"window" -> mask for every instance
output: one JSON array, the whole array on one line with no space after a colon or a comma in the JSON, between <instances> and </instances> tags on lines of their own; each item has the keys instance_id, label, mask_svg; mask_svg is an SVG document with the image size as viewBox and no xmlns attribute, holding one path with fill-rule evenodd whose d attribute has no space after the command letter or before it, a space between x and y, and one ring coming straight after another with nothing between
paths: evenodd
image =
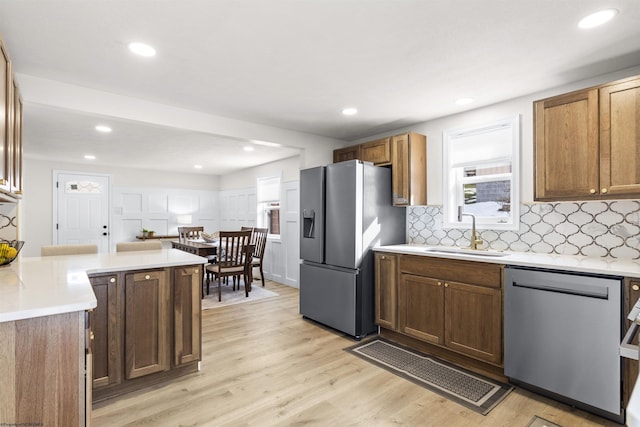
<instances>
[{"instance_id":1,"label":"window","mask_svg":"<svg viewBox=\"0 0 640 427\"><path fill-rule=\"evenodd\" d=\"M519 114L491 123L475 127L443 132L444 177L443 208L445 227L461 227L457 217L458 206L463 206L463 212L476 215L476 227L487 229L519 229L519 209L518 174L520 134L519 127ZM471 220L465 216L462 227L467 227Z\"/></svg>"},{"instance_id":2,"label":"window","mask_svg":"<svg viewBox=\"0 0 640 427\"><path fill-rule=\"evenodd\" d=\"M267 178L257 178L257 226L261 228L268 228L268 235L280 236L280 177L271 177Z\"/></svg>"}]
</instances>

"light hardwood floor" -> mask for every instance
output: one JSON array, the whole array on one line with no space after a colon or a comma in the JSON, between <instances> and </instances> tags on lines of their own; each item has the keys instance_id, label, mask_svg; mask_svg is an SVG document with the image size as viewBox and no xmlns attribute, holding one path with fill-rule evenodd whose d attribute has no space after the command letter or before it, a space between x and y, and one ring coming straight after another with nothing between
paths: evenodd
<instances>
[{"instance_id":1,"label":"light hardwood floor","mask_svg":"<svg viewBox=\"0 0 640 427\"><path fill-rule=\"evenodd\" d=\"M93 426L216 426L239 425L268 426L272 425L363 426L406 425L411 426L526 426L534 414L563 426L615 426L619 425L518 388L486 416L480 415L427 390L347 353L343 349L356 343L350 338L301 318L298 312L298 290L272 282L267 282L267 288L278 293L278 297L203 311L203 358L201 371L166 384L139 391L95 405L92 418Z\"/></svg>"}]
</instances>

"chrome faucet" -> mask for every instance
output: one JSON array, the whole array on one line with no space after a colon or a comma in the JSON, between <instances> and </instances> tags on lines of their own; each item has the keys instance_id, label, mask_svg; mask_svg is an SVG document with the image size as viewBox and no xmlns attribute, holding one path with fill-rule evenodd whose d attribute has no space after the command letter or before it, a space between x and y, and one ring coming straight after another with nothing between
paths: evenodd
<instances>
[{"instance_id":1,"label":"chrome faucet","mask_svg":"<svg viewBox=\"0 0 640 427\"><path fill-rule=\"evenodd\" d=\"M472 226L470 242L470 249L474 250L478 250L478 246L483 244L483 240L478 238L476 231L476 219L474 214L468 213L463 213L463 206L458 206L458 222L462 222L462 216L472 216Z\"/></svg>"}]
</instances>

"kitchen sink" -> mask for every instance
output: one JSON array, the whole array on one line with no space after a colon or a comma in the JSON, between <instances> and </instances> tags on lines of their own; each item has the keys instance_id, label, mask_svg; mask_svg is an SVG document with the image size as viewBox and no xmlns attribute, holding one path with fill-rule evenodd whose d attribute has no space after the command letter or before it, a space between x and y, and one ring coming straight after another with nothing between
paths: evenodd
<instances>
[{"instance_id":1,"label":"kitchen sink","mask_svg":"<svg viewBox=\"0 0 640 427\"><path fill-rule=\"evenodd\" d=\"M428 253L455 254L469 255L473 256L486 257L504 257L509 255L509 253L502 252L498 251L486 250L474 250L469 248L447 247L431 247L423 250Z\"/></svg>"}]
</instances>

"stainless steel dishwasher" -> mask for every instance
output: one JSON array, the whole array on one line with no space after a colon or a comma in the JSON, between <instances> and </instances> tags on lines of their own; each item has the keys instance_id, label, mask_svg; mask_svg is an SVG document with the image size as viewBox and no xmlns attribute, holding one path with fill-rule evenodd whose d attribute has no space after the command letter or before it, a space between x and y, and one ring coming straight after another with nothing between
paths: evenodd
<instances>
[{"instance_id":1,"label":"stainless steel dishwasher","mask_svg":"<svg viewBox=\"0 0 640 427\"><path fill-rule=\"evenodd\" d=\"M514 383L622 423L624 416L621 401L621 360L619 354L622 326L622 278L618 277L576 274L522 267L507 267L505 271L504 322L504 360L505 374Z\"/></svg>"}]
</instances>

